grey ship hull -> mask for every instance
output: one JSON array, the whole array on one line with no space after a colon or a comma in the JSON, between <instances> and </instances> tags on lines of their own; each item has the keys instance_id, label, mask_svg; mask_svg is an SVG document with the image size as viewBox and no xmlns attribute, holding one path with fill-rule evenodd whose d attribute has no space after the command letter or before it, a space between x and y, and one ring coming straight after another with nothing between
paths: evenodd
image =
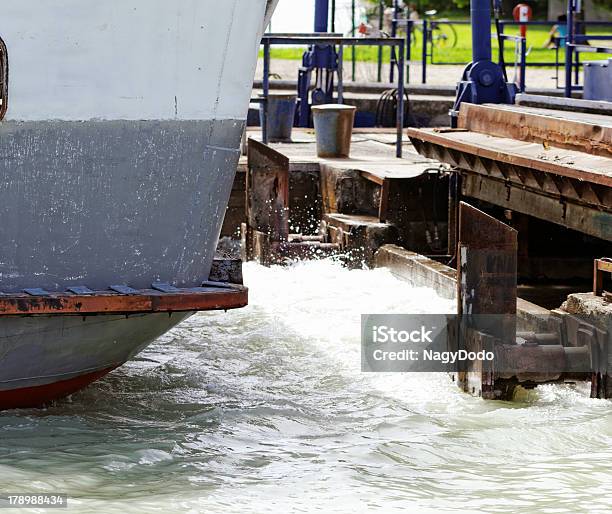
<instances>
[{"instance_id":1,"label":"grey ship hull","mask_svg":"<svg viewBox=\"0 0 612 514\"><path fill-rule=\"evenodd\" d=\"M1 67L0 92L5 119L0 122L0 294L15 294L31 289L62 293L74 286L102 291L119 284L144 291L157 281L185 288L197 287L208 278L236 167L261 34L278 0L203 0L178 3L152 0L6 0L0 36L8 49L8 67ZM33 406L70 394L124 363L191 313L142 314L32 315L0 315L0 409Z\"/></svg>"}]
</instances>

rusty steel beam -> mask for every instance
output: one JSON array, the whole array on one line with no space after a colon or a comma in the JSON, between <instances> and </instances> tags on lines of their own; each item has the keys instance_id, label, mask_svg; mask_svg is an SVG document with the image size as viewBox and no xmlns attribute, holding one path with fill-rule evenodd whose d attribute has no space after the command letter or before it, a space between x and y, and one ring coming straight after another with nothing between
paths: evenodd
<instances>
[{"instance_id":1,"label":"rusty steel beam","mask_svg":"<svg viewBox=\"0 0 612 514\"><path fill-rule=\"evenodd\" d=\"M604 398L607 378L607 334L593 325L568 315L563 317L565 329L552 320L547 326L555 331L539 333L516 333L516 278L518 233L513 229L462 201L459 211L459 239L457 276L459 325L452 333L457 335L450 342L457 348L472 352L489 351L495 355L494 361L469 361L466 368L456 374L458 384L464 391L488 399L512 399L516 386L533 387L539 384L572 380L592 380L595 388L594 396ZM603 267L608 270L608 263Z\"/></svg>"},{"instance_id":2,"label":"rusty steel beam","mask_svg":"<svg viewBox=\"0 0 612 514\"><path fill-rule=\"evenodd\" d=\"M462 194L467 197L474 198L518 212L541 219L608 241L612 241L612 212L589 207L561 197L556 198L549 195L541 194L532 189L508 182L469 172L462 172Z\"/></svg>"}]
</instances>

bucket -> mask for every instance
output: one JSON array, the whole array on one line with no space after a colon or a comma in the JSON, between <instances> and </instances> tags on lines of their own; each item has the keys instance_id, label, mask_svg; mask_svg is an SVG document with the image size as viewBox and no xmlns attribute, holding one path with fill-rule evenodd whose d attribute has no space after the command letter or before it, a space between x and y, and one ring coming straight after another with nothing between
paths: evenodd
<instances>
[{"instance_id":1,"label":"bucket","mask_svg":"<svg viewBox=\"0 0 612 514\"><path fill-rule=\"evenodd\" d=\"M313 118L315 130L317 146L317 156L324 158L349 158L351 141L356 109L354 106L339 104L327 104L312 107Z\"/></svg>"},{"instance_id":2,"label":"bucket","mask_svg":"<svg viewBox=\"0 0 612 514\"><path fill-rule=\"evenodd\" d=\"M268 94L268 117L267 121L268 135L269 142L290 142L291 138L292 128L294 123L297 97L295 94ZM263 125L263 117L264 103L260 104L260 121L262 127Z\"/></svg>"}]
</instances>

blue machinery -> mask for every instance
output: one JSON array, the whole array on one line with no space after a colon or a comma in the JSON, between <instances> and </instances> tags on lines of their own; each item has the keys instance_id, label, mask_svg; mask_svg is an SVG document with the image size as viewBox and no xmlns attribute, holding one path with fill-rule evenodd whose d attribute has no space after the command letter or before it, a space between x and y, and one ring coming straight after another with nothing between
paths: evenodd
<instances>
[{"instance_id":1,"label":"blue machinery","mask_svg":"<svg viewBox=\"0 0 612 514\"><path fill-rule=\"evenodd\" d=\"M468 64L463 73L461 80L458 85L457 96L451 114L451 126L456 128L457 118L461 103L466 102L476 104L490 103L499 104L512 104L518 89L516 84L508 82L502 65L492 62L491 30L491 5L490 0L471 0L472 48L472 62Z\"/></svg>"},{"instance_id":2,"label":"blue machinery","mask_svg":"<svg viewBox=\"0 0 612 514\"><path fill-rule=\"evenodd\" d=\"M519 87L507 81L503 67L492 61L491 28L491 7L490 0L471 0L472 46L473 58L464 71L462 78L458 85L457 97L451 113L451 124L455 125L461 103L466 102L478 104L487 103L513 103ZM338 69L338 55L333 46L313 44L304 55L298 79L298 95L299 99L298 126L307 127L310 123L310 106L314 105L333 102L334 77ZM315 0L315 32L322 33L327 31L329 20L329 0ZM399 0L394 0L394 19L399 14ZM310 91L313 72L316 78L314 90ZM403 76L403 64L397 67ZM392 62L391 70L396 68ZM401 49L400 59L404 56ZM397 61L396 55L391 61Z\"/></svg>"},{"instance_id":3,"label":"blue machinery","mask_svg":"<svg viewBox=\"0 0 612 514\"><path fill-rule=\"evenodd\" d=\"M334 77L338 69L338 56L333 45L318 45L314 44L304 55L298 77L298 96L299 100L298 127L308 127L310 123L311 105L319 105L333 102L334 86ZM316 0L315 9L315 24L314 29L315 33L327 33L329 21L329 0ZM315 90L310 91L313 72L315 76Z\"/></svg>"}]
</instances>

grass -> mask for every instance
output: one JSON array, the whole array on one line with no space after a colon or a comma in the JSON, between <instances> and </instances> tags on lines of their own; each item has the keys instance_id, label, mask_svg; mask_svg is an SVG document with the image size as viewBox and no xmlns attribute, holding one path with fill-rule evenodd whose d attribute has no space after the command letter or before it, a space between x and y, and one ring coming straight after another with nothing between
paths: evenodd
<instances>
[{"instance_id":1,"label":"grass","mask_svg":"<svg viewBox=\"0 0 612 514\"><path fill-rule=\"evenodd\" d=\"M442 37L435 46L433 59L435 63L446 63L467 64L471 59L471 43L472 31L470 25L453 25L457 33L457 44L452 48L444 47ZM528 62L537 63L555 63L555 50L543 48L548 38L550 27L544 26L530 26L527 33ZM278 59L301 60L305 47L284 47L282 48L273 48L271 52L272 58ZM378 62L378 47L357 47L355 51L357 62ZM420 61L422 53L422 32L416 29L416 43L411 45L411 61ZM508 64L514 63L514 42L506 40L504 56ZM610 30L590 28L589 34L611 34ZM518 35L518 27L506 27L505 33L512 35ZM493 54L496 61L498 50L497 39L493 39ZM389 62L390 51L387 47L383 52L384 62ZM351 61L351 49L345 49L345 61ZM594 55L583 55L584 60L592 60L602 58ZM560 49L559 54L560 63L564 62L564 52ZM448 26L440 25L441 32L448 33ZM496 34L493 26L492 33ZM432 61L430 57L428 63Z\"/></svg>"}]
</instances>

